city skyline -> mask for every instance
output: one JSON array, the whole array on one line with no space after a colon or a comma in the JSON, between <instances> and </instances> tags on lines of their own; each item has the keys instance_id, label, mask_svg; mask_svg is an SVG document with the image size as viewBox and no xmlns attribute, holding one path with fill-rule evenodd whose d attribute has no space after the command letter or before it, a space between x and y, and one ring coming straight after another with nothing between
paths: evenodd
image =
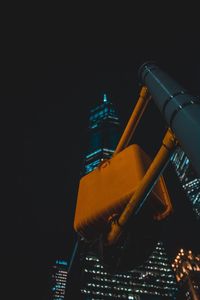
<instances>
[{"instance_id":1,"label":"city skyline","mask_svg":"<svg viewBox=\"0 0 200 300\"><path fill-rule=\"evenodd\" d=\"M49 290L49 299L54 300L64 300L67 287L67 280L68 268L68 264L66 260L60 259L56 259L54 263L51 267L50 269Z\"/></svg>"}]
</instances>

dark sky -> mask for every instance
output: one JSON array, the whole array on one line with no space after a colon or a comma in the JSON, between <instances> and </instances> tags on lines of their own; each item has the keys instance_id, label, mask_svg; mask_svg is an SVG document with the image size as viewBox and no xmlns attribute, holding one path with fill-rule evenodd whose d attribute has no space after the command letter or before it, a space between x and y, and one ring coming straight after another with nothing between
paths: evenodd
<instances>
[{"instance_id":1,"label":"dark sky","mask_svg":"<svg viewBox=\"0 0 200 300\"><path fill-rule=\"evenodd\" d=\"M6 139L5 162L6 166L5 177L9 179L9 185L6 189L7 199L3 203L3 223L5 242L3 242L3 261L9 262L8 279L11 270L13 276L11 292L15 295L16 291L24 289L24 294L30 293L26 299L45 299L48 283L48 269L55 258L70 256L75 239L73 232L73 221L82 155L85 143L85 131L87 127L89 109L97 103L105 91L118 110L123 128L136 102L139 89L139 84L137 74L139 66L147 60L154 60L175 79L194 94L200 94L200 85L199 70L200 64L198 40L193 30L179 28L176 32L172 32L170 28L161 34L146 29L138 32L136 27L128 38L128 43L124 43L123 34L114 33L115 41L112 41L112 35L107 34L107 40L100 34L93 44L90 35L86 42L82 36L71 35L75 38L60 35L51 40L48 32L48 43L44 31L36 38L37 32L33 38L27 39L28 33L20 37L14 32L5 48L5 53L3 61L2 101L3 123L3 135ZM156 151L163 133L164 123L156 108L152 105L147 112L145 121L139 128L136 135L136 140L146 147L148 152L154 155Z\"/></svg>"}]
</instances>

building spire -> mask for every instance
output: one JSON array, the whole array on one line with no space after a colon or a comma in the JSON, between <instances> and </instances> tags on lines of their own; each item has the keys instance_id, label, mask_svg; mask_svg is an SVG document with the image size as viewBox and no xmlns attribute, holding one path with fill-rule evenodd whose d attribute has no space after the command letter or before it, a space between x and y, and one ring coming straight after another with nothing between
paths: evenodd
<instances>
[{"instance_id":1,"label":"building spire","mask_svg":"<svg viewBox=\"0 0 200 300\"><path fill-rule=\"evenodd\" d=\"M108 102L107 97L107 95L105 93L103 96L103 100L104 104L106 102Z\"/></svg>"}]
</instances>

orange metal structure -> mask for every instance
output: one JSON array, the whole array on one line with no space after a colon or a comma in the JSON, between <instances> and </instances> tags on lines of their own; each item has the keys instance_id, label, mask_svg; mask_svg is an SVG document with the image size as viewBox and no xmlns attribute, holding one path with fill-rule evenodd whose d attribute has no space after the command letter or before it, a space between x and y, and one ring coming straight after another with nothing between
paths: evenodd
<instances>
[{"instance_id":1,"label":"orange metal structure","mask_svg":"<svg viewBox=\"0 0 200 300\"><path fill-rule=\"evenodd\" d=\"M126 127L119 142L113 155L114 156L115 155L124 149L129 143L133 135L142 116L151 98L152 97L148 95L148 89L144 86L143 86L140 92L139 98L134 109Z\"/></svg>"},{"instance_id":2,"label":"orange metal structure","mask_svg":"<svg viewBox=\"0 0 200 300\"><path fill-rule=\"evenodd\" d=\"M90 173L84 176L80 181L74 223L74 228L79 234L87 240L92 240L96 239L103 233L107 232L107 238L104 244L111 245L117 241L122 231L122 228L134 212L139 202L144 200L154 184L152 191L148 196L148 205L143 206L148 208L148 214L153 218L159 220L163 219L172 212L172 204L163 178L161 174L164 167L176 145L176 139L169 129L164 138L163 143L153 162L143 150L137 145L132 145L126 148L149 101L148 92L147 87L142 87L138 101L112 158L103 162L94 170ZM111 222L113 217L118 222Z\"/></svg>"},{"instance_id":3,"label":"orange metal structure","mask_svg":"<svg viewBox=\"0 0 200 300\"><path fill-rule=\"evenodd\" d=\"M93 171L82 178L80 182L75 216L74 227L77 232L85 238L89 240L97 238L107 228L109 216L116 215L120 216L120 215L137 189L147 170L151 163L151 161L147 154L137 145L134 144L129 146L109 160L105 161ZM149 213L157 219L163 219L172 209L171 203L163 178L161 177L150 195L149 203L151 203L151 207L149 207Z\"/></svg>"},{"instance_id":4,"label":"orange metal structure","mask_svg":"<svg viewBox=\"0 0 200 300\"><path fill-rule=\"evenodd\" d=\"M139 183L135 192L127 204L125 208L119 217L117 222L112 222L110 231L107 236L105 243L109 245L116 243L120 236L123 228L130 218L134 213L137 208L138 203L143 204L140 202L144 202L147 196L151 196L150 192L152 187L154 187L153 192L155 191L154 183L155 185L156 181L158 186L160 182L160 187L163 193L162 203L165 205L165 209L161 214L158 210L156 216L154 216L158 221L163 219L169 215L172 211L172 205L165 184L164 180L161 174L166 166L173 152L177 145L177 141L175 137L169 128L163 140L162 145L148 169ZM153 205L152 199L148 199L149 204ZM149 209L149 214L152 214L151 209L147 208Z\"/></svg>"}]
</instances>

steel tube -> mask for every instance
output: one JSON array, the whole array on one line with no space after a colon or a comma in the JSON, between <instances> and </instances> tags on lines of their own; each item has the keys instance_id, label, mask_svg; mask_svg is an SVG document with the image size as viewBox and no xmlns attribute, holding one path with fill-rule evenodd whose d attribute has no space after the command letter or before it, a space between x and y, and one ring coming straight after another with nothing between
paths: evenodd
<instances>
[{"instance_id":1,"label":"steel tube","mask_svg":"<svg viewBox=\"0 0 200 300\"><path fill-rule=\"evenodd\" d=\"M190 160L193 167L200 177L200 101L197 97L193 96L167 74L163 71L154 63L145 63L140 67L139 72L140 81L148 88L153 100L163 115L165 120L174 133L180 144L182 149L183 149Z\"/></svg>"}]
</instances>

